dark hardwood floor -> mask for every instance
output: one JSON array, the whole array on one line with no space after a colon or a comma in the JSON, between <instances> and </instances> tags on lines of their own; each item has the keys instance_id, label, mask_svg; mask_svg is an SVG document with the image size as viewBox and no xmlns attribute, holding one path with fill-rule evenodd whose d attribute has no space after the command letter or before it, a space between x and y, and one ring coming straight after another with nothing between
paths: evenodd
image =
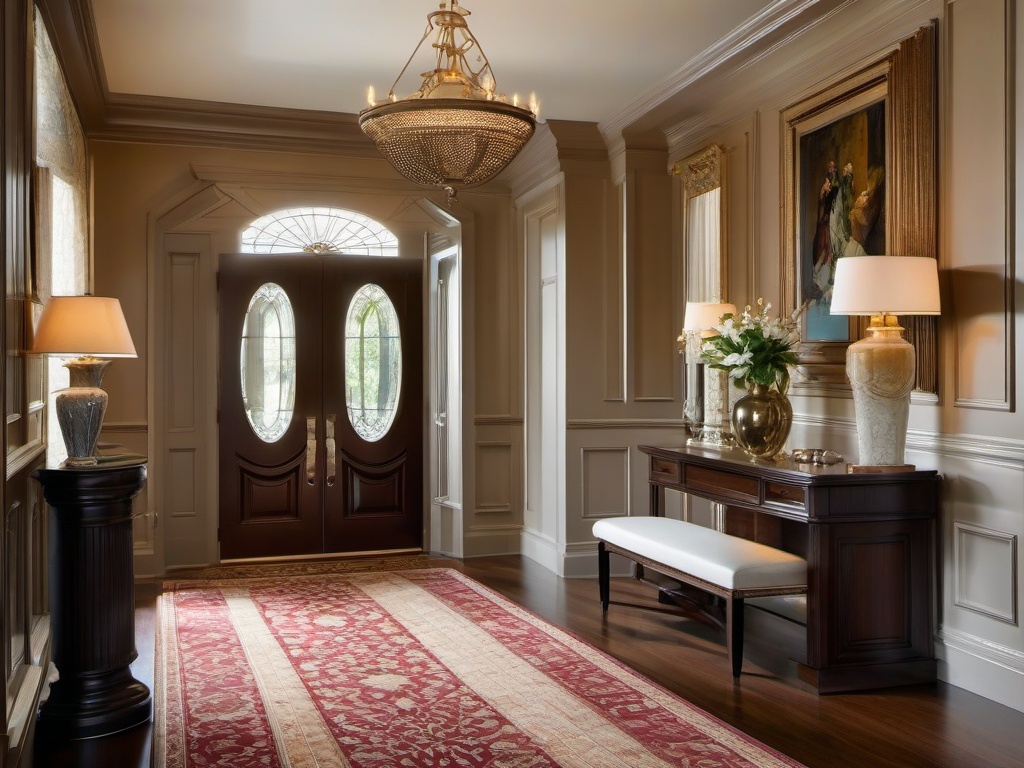
<instances>
[{"instance_id":1,"label":"dark hardwood floor","mask_svg":"<svg viewBox=\"0 0 1024 768\"><path fill-rule=\"evenodd\" d=\"M659 604L654 589L625 578L612 581L612 604L606 616L601 613L595 579L560 579L536 563L514 555L459 561L437 559L434 564L456 568L544 618L568 630L713 715L812 768L845 766L884 767L1009 768L1024 765L1024 714L944 683L865 693L819 696L797 677L795 663L752 629L741 678L735 683L730 673L722 635ZM140 768L150 765L150 726L103 738L60 744L35 743L36 768ZM156 585L138 585L136 624L139 659L133 666L133 675L153 687Z\"/></svg>"}]
</instances>

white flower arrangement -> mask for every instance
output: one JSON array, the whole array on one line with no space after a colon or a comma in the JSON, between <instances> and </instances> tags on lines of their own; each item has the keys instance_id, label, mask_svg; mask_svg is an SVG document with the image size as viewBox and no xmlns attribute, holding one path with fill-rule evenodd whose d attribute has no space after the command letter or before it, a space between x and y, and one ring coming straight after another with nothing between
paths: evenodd
<instances>
[{"instance_id":1,"label":"white flower arrangement","mask_svg":"<svg viewBox=\"0 0 1024 768\"><path fill-rule=\"evenodd\" d=\"M701 349L701 359L712 368L726 371L736 386L743 387L749 382L760 384L786 394L790 383L789 366L797 364L800 339L798 318L805 308L806 304L787 317L769 317L772 305L761 298L757 299L758 312L754 315L749 304L739 316L728 312L720 318L720 324L713 327L718 335L705 340Z\"/></svg>"}]
</instances>

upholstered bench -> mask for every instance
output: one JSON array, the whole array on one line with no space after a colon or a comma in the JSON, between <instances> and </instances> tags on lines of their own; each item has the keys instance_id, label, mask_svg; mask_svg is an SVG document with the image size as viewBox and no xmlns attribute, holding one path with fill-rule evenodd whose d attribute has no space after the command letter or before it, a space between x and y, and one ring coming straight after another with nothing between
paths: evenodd
<instances>
[{"instance_id":1,"label":"upholstered bench","mask_svg":"<svg viewBox=\"0 0 1024 768\"><path fill-rule=\"evenodd\" d=\"M721 598L725 604L723 625L726 633L728 653L734 678L740 676L743 648L743 607L745 598L798 594L807 592L807 563L803 558L777 549L701 526L669 518L639 516L602 519L593 525L593 534L599 541L599 584L602 609L608 610L610 595L610 552L615 552L642 566L647 566L665 575Z\"/></svg>"}]
</instances>

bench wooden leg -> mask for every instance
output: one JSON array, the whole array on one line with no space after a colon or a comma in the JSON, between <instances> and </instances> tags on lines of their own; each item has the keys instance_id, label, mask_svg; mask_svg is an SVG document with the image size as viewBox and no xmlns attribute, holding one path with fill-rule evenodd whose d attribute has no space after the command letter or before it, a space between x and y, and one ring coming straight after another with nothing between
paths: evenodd
<instances>
[{"instance_id":1,"label":"bench wooden leg","mask_svg":"<svg viewBox=\"0 0 1024 768\"><path fill-rule=\"evenodd\" d=\"M733 677L740 677L743 658L744 604L743 598L726 597L726 627L728 655L732 670Z\"/></svg>"},{"instance_id":2,"label":"bench wooden leg","mask_svg":"<svg viewBox=\"0 0 1024 768\"><path fill-rule=\"evenodd\" d=\"M598 548L599 586L600 599L602 604L602 610L607 611L610 599L610 556L603 541L599 541Z\"/></svg>"}]
</instances>

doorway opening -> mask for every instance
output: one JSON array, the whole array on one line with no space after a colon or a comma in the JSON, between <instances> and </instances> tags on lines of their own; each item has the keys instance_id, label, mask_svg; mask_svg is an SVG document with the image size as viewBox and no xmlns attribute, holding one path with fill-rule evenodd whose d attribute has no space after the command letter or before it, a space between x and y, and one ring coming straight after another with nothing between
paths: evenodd
<instances>
[{"instance_id":1,"label":"doorway opening","mask_svg":"<svg viewBox=\"0 0 1024 768\"><path fill-rule=\"evenodd\" d=\"M422 549L424 523L423 260L398 258L398 239L382 225L358 213L330 208L289 209L257 219L242 235L246 253L221 255L218 281L220 306L219 444L221 557L225 559Z\"/></svg>"}]
</instances>

